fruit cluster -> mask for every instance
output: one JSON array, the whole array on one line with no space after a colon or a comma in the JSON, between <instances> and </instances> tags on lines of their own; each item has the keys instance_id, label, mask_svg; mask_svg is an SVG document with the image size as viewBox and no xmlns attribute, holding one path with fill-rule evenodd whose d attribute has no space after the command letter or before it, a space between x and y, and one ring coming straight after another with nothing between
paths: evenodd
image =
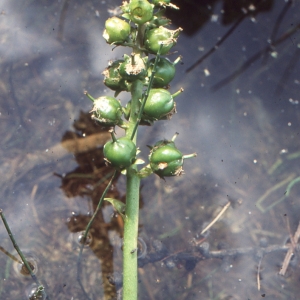
<instances>
[{"instance_id":1,"label":"fruit cluster","mask_svg":"<svg viewBox=\"0 0 300 300\"><path fill-rule=\"evenodd\" d=\"M110 63L103 73L105 85L115 92L114 97L108 96L102 96L96 99L86 93L94 105L92 110L94 119L102 125L110 127L119 126L127 131L132 113L132 98L124 108L116 98L119 93L123 91L132 92L132 87L137 81L141 82L143 87L142 96L135 107L139 108L138 113L139 117L136 126L145 124L152 125L154 121L170 119L176 111L176 105L174 98L181 93L183 89L173 94L168 91L169 85L175 75L175 66L181 58L177 58L173 63L168 59L160 56L167 54L176 43L181 29L173 30L165 28L171 21L162 16L164 9L168 6L176 8L169 0L153 0L151 4L148 0L131 0L129 4L126 0L121 7L123 12L122 17L113 16L106 21L103 36L107 43L113 45L131 47L132 51L131 55L125 54L123 58ZM175 146L174 141L164 141L157 142L152 148L149 157L150 163L146 168L151 173L155 173L162 177L180 175L182 171L183 159L185 158ZM137 149L132 136L126 136L116 139L111 129L112 139L104 147L104 155L107 162L117 169L122 170L126 169L136 161ZM150 60L149 55L155 55ZM140 174L145 174L142 169Z\"/></svg>"}]
</instances>

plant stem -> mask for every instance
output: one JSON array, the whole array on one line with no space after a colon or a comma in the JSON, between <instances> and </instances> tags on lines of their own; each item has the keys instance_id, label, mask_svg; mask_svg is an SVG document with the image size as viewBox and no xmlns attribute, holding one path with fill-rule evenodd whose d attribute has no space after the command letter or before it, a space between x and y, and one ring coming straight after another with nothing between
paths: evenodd
<instances>
[{"instance_id":1,"label":"plant stem","mask_svg":"<svg viewBox=\"0 0 300 300\"><path fill-rule=\"evenodd\" d=\"M80 274L81 276L81 262L83 250L85 243L87 239L88 233L95 219L101 208L103 200L110 188L117 173L115 170L108 184L102 194L99 200L98 204L94 213L87 226L86 227L82 240L82 245L81 245L77 261L77 280L86 299L90 299L84 288L83 283L82 285Z\"/></svg>"},{"instance_id":2,"label":"plant stem","mask_svg":"<svg viewBox=\"0 0 300 300\"><path fill-rule=\"evenodd\" d=\"M127 171L127 185L126 206L124 226L124 233L123 256L123 300L136 300L137 298L138 289L137 282L138 284L137 261L137 240L138 236L139 204L139 199L140 179L137 174L136 166L131 166Z\"/></svg>"},{"instance_id":3,"label":"plant stem","mask_svg":"<svg viewBox=\"0 0 300 300\"><path fill-rule=\"evenodd\" d=\"M129 121L128 128L126 131L126 136L131 139L135 142L136 142L136 135L137 131L136 129L136 125L138 122L138 118L140 110L140 100L142 99L143 89L143 85L142 81L138 80L137 80L132 83L131 92L131 98L132 96L131 104L131 108Z\"/></svg>"},{"instance_id":4,"label":"plant stem","mask_svg":"<svg viewBox=\"0 0 300 300\"><path fill-rule=\"evenodd\" d=\"M23 263L27 269L29 273L34 281L38 286L38 290L39 294L44 296L46 300L47 299L50 299L49 298L45 291L44 287L39 281L36 276L27 260L19 247L13 235L7 222L2 209L0 209L0 217L1 217L8 234L11 240L14 247L18 253Z\"/></svg>"},{"instance_id":5,"label":"plant stem","mask_svg":"<svg viewBox=\"0 0 300 300\"><path fill-rule=\"evenodd\" d=\"M124 223L124 234L123 257L123 300L136 300L138 292L137 253L138 226L139 220L139 199L140 179L137 173L137 169L136 165L133 165L127 169L126 204ZM143 91L143 83L138 80L133 82L131 90L132 101L131 110L129 121L129 127L126 132L127 137L131 138L136 144L136 136L135 125L136 125L140 108L140 101Z\"/></svg>"},{"instance_id":6,"label":"plant stem","mask_svg":"<svg viewBox=\"0 0 300 300\"><path fill-rule=\"evenodd\" d=\"M94 102L96 100L86 91L83 93L88 97L90 101Z\"/></svg>"}]
</instances>

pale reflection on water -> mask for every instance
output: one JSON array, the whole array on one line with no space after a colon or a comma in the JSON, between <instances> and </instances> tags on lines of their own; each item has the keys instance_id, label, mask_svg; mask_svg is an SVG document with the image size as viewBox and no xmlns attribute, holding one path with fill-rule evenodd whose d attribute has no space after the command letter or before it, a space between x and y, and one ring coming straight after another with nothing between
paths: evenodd
<instances>
[{"instance_id":1,"label":"pale reflection on water","mask_svg":"<svg viewBox=\"0 0 300 300\"><path fill-rule=\"evenodd\" d=\"M140 132L140 147L143 152L142 156L147 160L147 146L163 138L170 138L178 131L177 146L185 154L197 151L199 157L186 161L184 168L186 174L179 178L168 178L166 182L154 177L145 180L142 188L141 233L149 249L152 240L160 239L172 254L191 248L190 240L200 240L203 227L212 220L229 199L233 204L212 228L206 239L212 249L222 248L259 247L262 239L268 240L268 245L283 245L296 230L299 220L299 184L290 185L299 175L299 32L273 49L265 58L254 61L248 69L234 80L215 92L211 91L212 86L241 67L256 52L266 47L276 21L285 3L277 1L270 12L246 19L219 49L192 72L186 74L185 70L223 36L230 27L223 27L216 17L191 38L182 34L175 49L183 56L184 65L178 65L176 77L170 88L172 93L183 87L186 91L176 99L178 113L168 122L159 122L153 127L142 128ZM0 92L1 147L0 151L1 193L0 204L21 248L37 257L40 277L51 299L84 299L76 278L76 261L78 253L66 224L73 214L86 216L94 209L90 199L79 197L67 198L60 188L62 181L52 173L65 174L78 167L73 154L68 152L60 143L65 131L69 130L81 111L91 110L89 101L83 97L83 91L87 90L96 97L106 93L112 95L102 83L102 72L110 59L120 58L123 52L120 46L112 52L101 36L105 20L119 1L110 1L109 6L103 1L70 1L66 14L62 32L59 25L64 2L3 1L0 18L1 29L0 52L1 69ZM140 270L140 299L297 299L298 262L293 259L285 276L278 275L286 253L272 253L259 258L248 255L220 260L211 259L198 262L192 269L179 260L170 269L162 262L147 265ZM25 299L25 293L33 285L30 279L16 276L10 260L1 252L1 299ZM93 251L87 248L84 252L83 284L93 299L104 299L101 263ZM281 23L277 39L299 20L299 4L295 2ZM114 250L114 269L121 271L121 253L118 232L111 230L109 234ZM13 248L2 225L0 229L1 246L12 253ZM124 177L117 184L122 197L124 190ZM221 15L221 2L215 7L214 16ZM105 214L105 224L116 216ZM125 93L119 97L124 103L129 99ZM176 53L169 56L171 60L178 57Z\"/></svg>"}]
</instances>

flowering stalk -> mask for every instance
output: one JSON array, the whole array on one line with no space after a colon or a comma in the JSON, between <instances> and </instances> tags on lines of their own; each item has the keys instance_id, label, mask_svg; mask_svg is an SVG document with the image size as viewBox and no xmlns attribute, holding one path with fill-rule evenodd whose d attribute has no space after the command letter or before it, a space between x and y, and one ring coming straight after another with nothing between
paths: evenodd
<instances>
[{"instance_id":1,"label":"flowering stalk","mask_svg":"<svg viewBox=\"0 0 300 300\"><path fill-rule=\"evenodd\" d=\"M160 56L167 54L172 47L176 44L178 35L182 29L172 30L165 28L171 21L162 16L166 6L177 9L174 5L170 4L170 0L152 0L152 4L146 0L131 0L129 3L125 1L121 7L123 12L122 18L112 17L106 21L103 36L108 44L128 47L132 48L131 55L124 55L124 58L112 62L104 72L104 84L115 92L115 97L103 96L95 99L86 92L87 97L94 103L92 119L109 128L112 135L112 141L107 142L104 146L104 152L105 162L127 176L125 214L118 209L124 205L116 199L108 199L121 214L124 221L123 270L123 300L136 300L138 293L137 255L139 211L139 200L140 180L154 173L163 178L169 176L180 176L183 172L182 168L184 159L196 156L196 154L184 155L176 148L174 141L177 135L175 135L171 141L165 140L157 142L151 149L149 156L149 164L139 170L136 146L138 130L138 125L150 125L159 120L169 120L176 111L176 104L173 100L184 90L182 89L173 94L168 91L168 86L175 74L175 64L181 59L179 58L173 63ZM122 107L119 101L115 98L122 91L130 92L131 97L126 106ZM116 139L114 132L114 126L119 126L125 130L125 136ZM156 56L150 60L149 54Z\"/></svg>"}]
</instances>

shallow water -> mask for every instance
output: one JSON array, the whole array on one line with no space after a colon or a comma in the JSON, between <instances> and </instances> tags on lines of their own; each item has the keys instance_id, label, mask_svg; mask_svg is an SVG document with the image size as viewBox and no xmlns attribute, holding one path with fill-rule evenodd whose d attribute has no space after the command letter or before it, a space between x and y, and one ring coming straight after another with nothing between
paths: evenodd
<instances>
[{"instance_id":1,"label":"shallow water","mask_svg":"<svg viewBox=\"0 0 300 300\"><path fill-rule=\"evenodd\" d=\"M178 113L168 122L157 122L154 126L141 128L139 147L146 153L146 146L164 138L170 138L178 131L177 146L184 153L198 152L198 157L185 162L184 169L186 174L178 178L169 178L165 181L153 176L143 181L140 217L140 235L146 243L148 253L154 253L153 241L160 240L168 250L166 259L140 267L140 299L297 299L299 270L297 255L290 263L284 276L279 274L287 251L278 251L263 255L260 247L274 246L283 247L295 233L299 222L299 185L296 180L299 176L299 92L300 84L299 61L299 30L289 37L288 32L298 26L300 8L298 1L289 6L287 1L268 1L269 9L252 16L246 16L221 46L190 73L185 70L219 41L237 19L224 26L221 21L229 16L227 9L222 13L223 1L216 1L201 28L189 35L182 33L170 59L183 55L183 64L178 65L175 79L170 89L173 93L183 86L185 92L176 99ZM1 192L0 205L21 249L37 262L37 276L45 286L50 299L85 299L77 280L78 237L88 221L112 170L104 166L100 146L109 138L89 120L90 102L82 95L85 89L96 97L105 94L113 95L103 86L101 73L110 59L120 58L123 53L121 47L112 51L102 38L104 22L114 11L119 1L42 1L13 1L2 1L0 19L1 29L0 52L1 69L0 92L1 147L0 152ZM90 299L113 299L116 295L116 287L109 285L106 277L114 272L121 272L122 223L109 204L105 206L91 232L93 236L90 246L84 249L81 281ZM33 283L31 279L20 275L11 259L0 252L1 280L0 299L27 299ZM229 201L231 206L204 236L212 251L244 248L259 249L254 253L232 256L227 255L222 259L204 259L194 245L203 242L202 230ZM121 175L110 193L112 197L124 199L124 179ZM0 226L1 247L16 255L5 229ZM200 11L195 5L186 15L173 16L184 29L184 22ZM216 84L241 68L248 62L249 67L235 78L220 87ZM271 51L262 51L269 46L273 32L275 44ZM124 104L129 98L124 92L119 97ZM286 6L286 13L280 22L278 18ZM84 133L87 137L84 143L78 139ZM249 60L258 53L257 59Z\"/></svg>"}]
</instances>

